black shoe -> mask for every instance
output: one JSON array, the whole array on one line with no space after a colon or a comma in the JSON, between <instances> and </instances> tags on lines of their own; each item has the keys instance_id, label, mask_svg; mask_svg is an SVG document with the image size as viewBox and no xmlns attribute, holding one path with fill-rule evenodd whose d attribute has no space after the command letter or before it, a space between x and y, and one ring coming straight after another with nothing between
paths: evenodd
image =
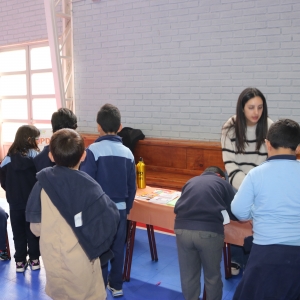
<instances>
[{"instance_id":1,"label":"black shoe","mask_svg":"<svg viewBox=\"0 0 300 300\"><path fill-rule=\"evenodd\" d=\"M26 270L28 263L26 259L25 261L21 262L16 262L16 272L24 272Z\"/></svg>"},{"instance_id":2,"label":"black shoe","mask_svg":"<svg viewBox=\"0 0 300 300\"><path fill-rule=\"evenodd\" d=\"M0 250L0 260L5 261L10 259L8 256L7 251Z\"/></svg>"}]
</instances>

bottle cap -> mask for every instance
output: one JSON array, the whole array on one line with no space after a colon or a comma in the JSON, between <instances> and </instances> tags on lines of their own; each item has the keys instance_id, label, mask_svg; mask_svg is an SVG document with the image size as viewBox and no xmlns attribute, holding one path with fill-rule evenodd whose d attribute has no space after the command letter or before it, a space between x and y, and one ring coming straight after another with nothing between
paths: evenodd
<instances>
[{"instance_id":1,"label":"bottle cap","mask_svg":"<svg viewBox=\"0 0 300 300\"><path fill-rule=\"evenodd\" d=\"M143 161L143 158L141 157L140 156L139 161Z\"/></svg>"}]
</instances>

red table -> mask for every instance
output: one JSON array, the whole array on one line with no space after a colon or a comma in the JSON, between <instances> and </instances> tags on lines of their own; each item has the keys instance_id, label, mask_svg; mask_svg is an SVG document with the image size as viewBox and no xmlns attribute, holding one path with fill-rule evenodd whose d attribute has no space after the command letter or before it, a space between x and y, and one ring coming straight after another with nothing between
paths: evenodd
<instances>
[{"instance_id":1,"label":"red table","mask_svg":"<svg viewBox=\"0 0 300 300\"><path fill-rule=\"evenodd\" d=\"M128 217L129 222L126 246L126 252L124 265L123 280L128 282L130 279L130 274L132 259L136 226L136 222L146 224L150 249L151 259L156 262L158 259L153 226L155 226L170 230L174 230L174 225L175 215L173 206L152 203L146 200L138 200L136 199ZM227 279L231 277L231 265L230 267L231 259L230 248L228 244L243 246L245 237L252 235L252 224L250 221L244 222L231 221L230 223L224 226L225 236L223 251L225 268L225 278ZM148 187L147 185L146 189L137 189L137 195L150 193L157 188Z\"/></svg>"}]
</instances>

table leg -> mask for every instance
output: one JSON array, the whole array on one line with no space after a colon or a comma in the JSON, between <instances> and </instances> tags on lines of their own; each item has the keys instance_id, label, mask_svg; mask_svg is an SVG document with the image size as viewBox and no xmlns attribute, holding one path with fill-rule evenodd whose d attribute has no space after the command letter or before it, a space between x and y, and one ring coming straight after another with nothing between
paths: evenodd
<instances>
[{"instance_id":1,"label":"table leg","mask_svg":"<svg viewBox=\"0 0 300 300\"><path fill-rule=\"evenodd\" d=\"M223 250L224 262L225 275L225 279L228 279L232 277L231 270L231 259L230 244L224 242Z\"/></svg>"},{"instance_id":2,"label":"table leg","mask_svg":"<svg viewBox=\"0 0 300 300\"><path fill-rule=\"evenodd\" d=\"M202 300L206 300L206 293L205 286L204 284L203 296Z\"/></svg>"},{"instance_id":3,"label":"table leg","mask_svg":"<svg viewBox=\"0 0 300 300\"><path fill-rule=\"evenodd\" d=\"M133 253L134 243L136 228L136 223L135 221L131 221L129 222L127 238L126 243L126 250L124 266L123 275L123 281L130 281L130 276L132 260Z\"/></svg>"},{"instance_id":4,"label":"table leg","mask_svg":"<svg viewBox=\"0 0 300 300\"><path fill-rule=\"evenodd\" d=\"M6 231L6 249L8 258L11 259L10 248L8 236L8 234Z\"/></svg>"},{"instance_id":5,"label":"table leg","mask_svg":"<svg viewBox=\"0 0 300 300\"><path fill-rule=\"evenodd\" d=\"M151 257L152 261L158 261L158 258L156 244L155 238L153 225L150 225L146 224L148 236L148 238L150 249Z\"/></svg>"}]
</instances>

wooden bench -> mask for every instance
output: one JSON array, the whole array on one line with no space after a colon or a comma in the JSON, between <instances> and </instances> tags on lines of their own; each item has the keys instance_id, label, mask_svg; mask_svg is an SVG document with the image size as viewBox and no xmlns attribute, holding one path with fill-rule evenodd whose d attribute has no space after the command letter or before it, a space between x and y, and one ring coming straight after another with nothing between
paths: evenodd
<instances>
[{"instance_id":1,"label":"wooden bench","mask_svg":"<svg viewBox=\"0 0 300 300\"><path fill-rule=\"evenodd\" d=\"M144 140L140 140L137 144L134 152L135 162L139 162L139 157L143 157L146 167L146 183L150 186L180 190L189 179L202 173L208 166L218 166L224 170L224 165L222 159L221 147L220 142L198 141L151 138L145 138ZM98 136L93 134L81 134L84 138L86 147L87 146L94 142Z\"/></svg>"}]
</instances>

